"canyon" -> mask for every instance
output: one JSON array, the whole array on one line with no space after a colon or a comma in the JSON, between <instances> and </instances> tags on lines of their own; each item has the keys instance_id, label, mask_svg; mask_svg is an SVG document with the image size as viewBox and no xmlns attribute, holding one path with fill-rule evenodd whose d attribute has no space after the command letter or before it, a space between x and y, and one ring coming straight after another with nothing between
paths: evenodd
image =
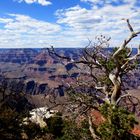
<instances>
[{"instance_id":1,"label":"canyon","mask_svg":"<svg viewBox=\"0 0 140 140\"><path fill-rule=\"evenodd\" d=\"M83 72L87 70L81 65L78 67L72 63L71 63L66 60L62 60L56 57L49 54L46 48L42 48L44 49L0 49L0 87L4 87L6 94L11 94L12 92L17 94L22 93L29 95L33 96L32 95L36 96L41 95L46 96L51 93L55 94L59 96L64 96L64 90L66 89L67 85L73 83L78 76L81 73L86 77ZM123 77L125 88L128 90L135 89L137 90L140 85L140 73L139 66L138 68L128 73L127 77ZM82 49L74 48L56 48L56 52L62 56L66 56L72 58L70 59L76 60L80 59L80 55L82 54ZM113 49L111 49L107 51L111 51ZM37 99L38 100L40 100L35 97L32 97ZM135 53L135 51L132 52Z\"/></svg>"}]
</instances>

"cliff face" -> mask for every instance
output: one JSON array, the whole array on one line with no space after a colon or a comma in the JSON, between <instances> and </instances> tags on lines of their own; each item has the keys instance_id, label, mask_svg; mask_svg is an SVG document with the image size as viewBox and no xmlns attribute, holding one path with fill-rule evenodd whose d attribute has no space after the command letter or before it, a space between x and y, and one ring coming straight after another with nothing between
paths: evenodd
<instances>
[{"instance_id":1,"label":"cliff face","mask_svg":"<svg viewBox=\"0 0 140 140\"><path fill-rule=\"evenodd\" d=\"M49 92L49 90L53 88L53 89L58 90L60 85L62 85L64 81L62 80L67 80L68 82L70 77L66 71L66 67L65 66L69 67L69 70L73 69L73 68L72 64L70 67L66 65L68 63L66 62L62 63L59 59L57 59L53 56L51 57L45 49L4 49L0 50L0 73L1 77L0 82L1 86L3 86L3 83L7 83L7 93L11 92L8 90L12 89L16 92L22 92L33 95L40 94L45 94ZM76 59L75 49L73 50L69 53L69 50L58 49L57 51L62 55L69 55L74 58L75 57ZM79 74L74 73L76 69L71 71L71 78L72 78ZM21 89L20 91L18 90Z\"/></svg>"},{"instance_id":2,"label":"cliff face","mask_svg":"<svg viewBox=\"0 0 140 140\"><path fill-rule=\"evenodd\" d=\"M0 51L0 73L1 77L0 84L2 85L3 80L5 80L10 88L13 89L18 90L15 92L18 92L19 88L25 93L33 95L40 94L44 94L49 93L50 89L54 89L58 91L59 93L60 89L59 86L64 85L68 82L68 83L76 81L74 79L78 77L80 72L86 70L81 67L83 66L77 67L75 65L66 61L62 61L54 56L50 56L46 50L44 49L3 49L1 50ZM136 88L140 85L140 74L139 70L135 70L137 71L130 72L128 77L132 80L127 79L129 78L124 77L124 82L125 86L127 89ZM59 54L68 56L72 58L73 59L78 59L80 52L81 54L80 50L76 49L56 49L56 50ZM14 87L14 81L17 85L19 85ZM13 88L12 86L13 83Z\"/></svg>"},{"instance_id":3,"label":"cliff face","mask_svg":"<svg viewBox=\"0 0 140 140\"><path fill-rule=\"evenodd\" d=\"M0 88L3 90L0 92L5 92L6 97L7 96L11 94L16 94L25 93L33 95L39 94L43 94L47 92L49 89L48 84L46 83L37 83L36 81L32 80L27 81L16 79L6 79L2 77L0 79Z\"/></svg>"},{"instance_id":4,"label":"cliff face","mask_svg":"<svg viewBox=\"0 0 140 140\"><path fill-rule=\"evenodd\" d=\"M38 52L36 50L32 49L6 49L4 50L0 50L0 62L8 62L21 64L25 63L29 63L37 54Z\"/></svg>"}]
</instances>

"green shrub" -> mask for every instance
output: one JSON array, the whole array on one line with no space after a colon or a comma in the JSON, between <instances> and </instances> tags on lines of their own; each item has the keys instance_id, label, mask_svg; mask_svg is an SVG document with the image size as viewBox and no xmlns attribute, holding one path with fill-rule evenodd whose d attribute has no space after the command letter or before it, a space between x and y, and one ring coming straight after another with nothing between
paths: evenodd
<instances>
[{"instance_id":1,"label":"green shrub","mask_svg":"<svg viewBox=\"0 0 140 140\"><path fill-rule=\"evenodd\" d=\"M55 138L60 137L64 134L63 133L62 130L64 126L63 121L61 115L62 114L57 113L59 114L57 114L54 116L47 119L46 121L48 128L48 133L52 133L53 134Z\"/></svg>"},{"instance_id":2,"label":"green shrub","mask_svg":"<svg viewBox=\"0 0 140 140\"><path fill-rule=\"evenodd\" d=\"M100 109L100 110L102 114L106 120L106 121L97 128L97 131L100 136L102 139L103 140L132 140L137 138L130 133L132 129L133 129L135 124L137 124L137 123L133 114L132 114L126 110L120 107L107 104L104 104Z\"/></svg>"}]
</instances>

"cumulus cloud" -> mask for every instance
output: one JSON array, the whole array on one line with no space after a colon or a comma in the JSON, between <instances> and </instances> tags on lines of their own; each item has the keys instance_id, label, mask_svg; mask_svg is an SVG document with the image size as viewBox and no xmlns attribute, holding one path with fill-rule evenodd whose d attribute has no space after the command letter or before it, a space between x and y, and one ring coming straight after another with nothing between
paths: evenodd
<instances>
[{"instance_id":1,"label":"cumulus cloud","mask_svg":"<svg viewBox=\"0 0 140 140\"><path fill-rule=\"evenodd\" d=\"M110 43L112 47L117 45L125 39L129 33L126 22L121 19L124 18L129 18L135 30L140 30L140 23L139 25L140 17L140 9L135 4L138 0L131 1L133 0L122 0L120 5L111 3L120 1L118 0L81 0L81 2L89 2L92 4L90 8L87 9L86 7L78 5L69 8L59 9L54 13L57 19L55 23L51 23L46 21L41 21L33 18L29 16L16 14L10 14L4 17L5 18L0 17L0 27L1 25L0 32L1 36L0 37L0 43L1 41L0 47L27 47L25 48L34 47L48 47L49 45L53 45L56 47L84 47L88 43L88 39L93 40L96 35L102 34L108 36L112 38ZM97 3L101 1L106 2L101 6ZM137 47L134 41L133 43L132 41L133 47ZM137 41L139 44L140 37L139 35ZM37 0L32 0L32 4L33 3ZM31 0L28 0L28 4L31 1Z\"/></svg>"},{"instance_id":2,"label":"cumulus cloud","mask_svg":"<svg viewBox=\"0 0 140 140\"><path fill-rule=\"evenodd\" d=\"M12 18L11 21L10 21L6 24L4 26L5 29L12 30L16 31L20 33L25 32L29 34L33 32L31 31L35 31L37 33L43 33L50 34L56 32L60 30L60 26L56 24L53 24L48 22L37 20L28 16L17 14L10 14L8 15Z\"/></svg>"},{"instance_id":3,"label":"cumulus cloud","mask_svg":"<svg viewBox=\"0 0 140 140\"><path fill-rule=\"evenodd\" d=\"M13 21L13 19L7 18L0 18L0 23L8 23Z\"/></svg>"},{"instance_id":4,"label":"cumulus cloud","mask_svg":"<svg viewBox=\"0 0 140 140\"><path fill-rule=\"evenodd\" d=\"M25 48L34 47L46 47L54 42L52 41L55 40L57 34L61 31L61 27L59 25L50 23L48 22L38 20L25 15L15 14L10 14L6 16L8 17L6 18L0 18L0 24L2 27L0 30L0 35L1 33L0 40L0 47L27 47Z\"/></svg>"},{"instance_id":5,"label":"cumulus cloud","mask_svg":"<svg viewBox=\"0 0 140 140\"><path fill-rule=\"evenodd\" d=\"M28 4L38 3L39 4L43 6L51 5L52 3L50 1L46 0L14 0L16 1L20 2L18 3L24 2Z\"/></svg>"},{"instance_id":6,"label":"cumulus cloud","mask_svg":"<svg viewBox=\"0 0 140 140\"><path fill-rule=\"evenodd\" d=\"M79 30L73 30L75 29L68 27L69 28L65 28L59 24L55 23L52 23L45 21L38 20L29 16L25 15L17 14L7 14L9 15L5 15L3 19L1 16L0 21L0 27L1 25L0 32L1 36L0 37L0 48L26 48L31 48L46 47L50 47L48 46L53 45L56 47L79 47L83 46L83 43L87 41L87 37L84 41L84 37L86 34L86 31L82 31L82 33L78 31ZM85 32L85 34L83 34L83 32Z\"/></svg>"},{"instance_id":7,"label":"cumulus cloud","mask_svg":"<svg viewBox=\"0 0 140 140\"><path fill-rule=\"evenodd\" d=\"M112 37L112 40L111 45L114 46L122 41L129 33L129 31L126 24L122 19L123 18L129 18L136 29L140 29L140 27L139 23L140 19L139 14L140 16L140 11L138 7L134 6L134 2L132 4L130 0L123 0L124 3L119 5L113 5L109 3L109 0L105 0L106 4L104 6L96 8L92 7L89 9L83 8L78 5L67 9L63 9L57 10L56 15L58 18L57 23L60 24L65 24L66 28L72 29L71 30L71 34L75 34L75 31L82 39L81 43L84 39L85 42L85 38L90 38L91 40L97 35L103 34ZM97 4L94 5L97 6L98 1L100 4L101 0L80 0L83 1L89 1ZM111 0L114 2L117 0Z\"/></svg>"},{"instance_id":8,"label":"cumulus cloud","mask_svg":"<svg viewBox=\"0 0 140 140\"><path fill-rule=\"evenodd\" d=\"M93 17L93 12L92 10L88 10L84 8L81 8L80 6L76 6L65 10L58 10L56 13L57 17L58 15L58 21L56 22L60 23L64 23L69 26L79 29L87 29L93 27L93 24L101 22L102 16L100 15L94 15Z\"/></svg>"},{"instance_id":9,"label":"cumulus cloud","mask_svg":"<svg viewBox=\"0 0 140 140\"><path fill-rule=\"evenodd\" d=\"M95 7L95 5L102 6L106 4L113 4L111 5L116 4L135 4L139 1L137 0L81 0L81 2L87 2L92 3Z\"/></svg>"}]
</instances>

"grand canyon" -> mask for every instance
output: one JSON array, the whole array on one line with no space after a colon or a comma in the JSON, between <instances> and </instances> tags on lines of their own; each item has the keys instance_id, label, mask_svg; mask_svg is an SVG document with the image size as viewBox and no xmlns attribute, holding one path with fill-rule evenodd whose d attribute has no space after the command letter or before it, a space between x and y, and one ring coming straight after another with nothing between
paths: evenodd
<instances>
[{"instance_id":1,"label":"grand canyon","mask_svg":"<svg viewBox=\"0 0 140 140\"><path fill-rule=\"evenodd\" d=\"M64 96L64 90L66 89L67 85L68 84L73 83L79 75L80 74L81 74L86 77L87 76L83 74L85 70L82 65L78 67L70 62L63 60L60 59L55 56L50 55L47 49L48 48L39 49L35 49L31 48L33 49L0 49L0 86L3 87L5 86L6 92L7 94L11 94L11 90L16 93L20 93L21 92L33 99L35 99L39 102L34 104L41 106L42 106L46 103L40 101L40 98L47 95L48 94L57 94L57 96L62 97ZM126 77L123 77L125 88L131 92L131 90L135 90L135 94L139 96L138 93L139 93L140 79L140 72L139 64L136 69L128 73ZM57 48L56 51L60 55L69 57L73 60L79 60L81 55L82 55L82 48ZM110 49L106 49L105 48L106 52L110 52L114 49L112 48L108 48ZM135 54L137 50L138 49L133 49L133 54Z\"/></svg>"}]
</instances>

